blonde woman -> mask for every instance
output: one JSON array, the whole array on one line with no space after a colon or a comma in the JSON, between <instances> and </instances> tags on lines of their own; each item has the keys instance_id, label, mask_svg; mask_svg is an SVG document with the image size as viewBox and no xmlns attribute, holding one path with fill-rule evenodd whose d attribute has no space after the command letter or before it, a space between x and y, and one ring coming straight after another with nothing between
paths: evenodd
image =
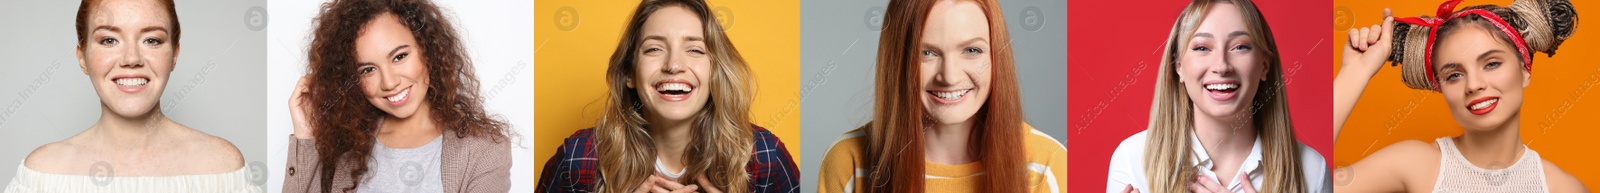
<instances>
[{"instance_id":1,"label":"blonde woman","mask_svg":"<svg viewBox=\"0 0 1600 193\"><path fill-rule=\"evenodd\" d=\"M1324 158L1314 150L1296 140L1290 118L1278 53L1271 30L1255 5L1248 0L1197 0L1190 3L1175 23L1165 49L1157 81L1148 129L1123 140L1111 157L1106 192L1285 192L1332 192Z\"/></svg>"},{"instance_id":2,"label":"blonde woman","mask_svg":"<svg viewBox=\"0 0 1600 193\"><path fill-rule=\"evenodd\" d=\"M1568 0L1517 0L1507 7L1496 5L1477 5L1455 10L1461 0L1449 0L1442 3L1435 17L1395 18L1386 10L1382 24L1351 30L1343 53L1343 65L1335 80L1335 133L1336 137L1369 81L1388 60L1402 66L1402 79L1409 88L1438 92L1450 108L1451 115L1464 131L1458 136L1441 136L1431 143L1409 140L1387 145L1346 168L1361 171L1349 174L1351 180L1337 189L1344 192L1588 192L1580 181L1523 144L1520 133L1522 103L1526 96L1523 90L1531 84L1534 52L1543 52L1552 55L1562 42L1571 37L1576 27L1577 13Z\"/></svg>"},{"instance_id":3,"label":"blonde woman","mask_svg":"<svg viewBox=\"0 0 1600 193\"><path fill-rule=\"evenodd\" d=\"M581 130L566 139L542 170L537 192L798 192L799 174L783 143L769 131L750 122L748 115L752 99L752 78L748 67L702 0L646 0L637 7L612 57L606 75L609 93L605 113L594 128Z\"/></svg>"}]
</instances>

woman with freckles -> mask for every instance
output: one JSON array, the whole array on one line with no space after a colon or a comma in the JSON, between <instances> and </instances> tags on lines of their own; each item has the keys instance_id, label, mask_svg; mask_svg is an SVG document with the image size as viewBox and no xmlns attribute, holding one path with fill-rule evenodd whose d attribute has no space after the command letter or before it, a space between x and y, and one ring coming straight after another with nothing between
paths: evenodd
<instances>
[{"instance_id":1,"label":"woman with freckles","mask_svg":"<svg viewBox=\"0 0 1600 193\"><path fill-rule=\"evenodd\" d=\"M161 96L176 65L181 31L173 2L169 0L86 0L81 2L76 19L77 45L76 53L80 69L88 77L101 105L101 117L88 128L66 139L44 145L30 153L6 188L4 192L101 192L116 191L139 192L262 192L261 187L250 183L250 172L245 168L239 150L227 140L198 131L171 120L159 109Z\"/></svg>"},{"instance_id":2,"label":"woman with freckles","mask_svg":"<svg viewBox=\"0 0 1600 193\"><path fill-rule=\"evenodd\" d=\"M1150 122L1147 129L1122 141L1111 158L1106 185L1106 192L1302 192L1332 192L1332 182L1323 156L1296 138L1291 120L1280 57L1271 29L1255 4L1248 0L1194 0L1183 11L1174 25L1166 44L1152 102Z\"/></svg>"},{"instance_id":3,"label":"woman with freckles","mask_svg":"<svg viewBox=\"0 0 1600 193\"><path fill-rule=\"evenodd\" d=\"M1025 123L1006 21L996 0L890 0L878 47L875 91L872 122L844 134L825 154L821 166L818 192L1061 192L1066 189L1067 151L1061 143Z\"/></svg>"},{"instance_id":4,"label":"woman with freckles","mask_svg":"<svg viewBox=\"0 0 1600 193\"><path fill-rule=\"evenodd\" d=\"M635 9L609 62L605 76L608 89L604 113L593 128L580 130L568 137L542 169L537 192L737 192L799 192L799 173L783 142L765 128L752 124L749 114L753 96L753 79L749 65L741 56L703 0L645 0Z\"/></svg>"},{"instance_id":5,"label":"woman with freckles","mask_svg":"<svg viewBox=\"0 0 1600 193\"><path fill-rule=\"evenodd\" d=\"M288 103L294 128L289 144L283 191L288 192L506 192L510 189L511 147L509 125L485 112L477 78L459 37L441 9L428 0L334 0L324 4L314 23L309 51L308 73L301 78Z\"/></svg>"}]
</instances>

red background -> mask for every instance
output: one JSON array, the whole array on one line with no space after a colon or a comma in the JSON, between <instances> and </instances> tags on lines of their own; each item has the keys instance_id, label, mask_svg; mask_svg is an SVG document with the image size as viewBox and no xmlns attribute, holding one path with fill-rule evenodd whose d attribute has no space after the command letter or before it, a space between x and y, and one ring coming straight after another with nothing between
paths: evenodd
<instances>
[{"instance_id":1,"label":"red background","mask_svg":"<svg viewBox=\"0 0 1600 193\"><path fill-rule=\"evenodd\" d=\"M1104 192L1109 158L1122 139L1146 129L1154 85L1161 58L1160 50L1179 14L1189 1L1183 0L1139 0L1093 1L1068 1L1068 144L1070 153L1069 192ZM1273 30L1283 66L1292 118L1299 141L1314 148L1328 160L1332 159L1331 100L1331 56L1336 44L1332 39L1332 3L1325 0L1306 1L1254 1Z\"/></svg>"}]
</instances>

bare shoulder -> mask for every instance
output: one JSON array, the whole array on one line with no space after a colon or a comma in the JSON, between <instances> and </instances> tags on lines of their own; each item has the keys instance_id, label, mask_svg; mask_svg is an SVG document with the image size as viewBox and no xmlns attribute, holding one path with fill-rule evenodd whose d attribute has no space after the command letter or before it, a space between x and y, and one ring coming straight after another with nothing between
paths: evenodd
<instances>
[{"instance_id":1,"label":"bare shoulder","mask_svg":"<svg viewBox=\"0 0 1600 193\"><path fill-rule=\"evenodd\" d=\"M1433 181L1437 180L1440 156L1438 145L1416 140L1407 140L1388 145L1365 157L1349 166L1337 170L1335 176L1349 176L1337 179L1335 190L1339 192L1408 192L1426 191L1430 189Z\"/></svg>"},{"instance_id":2,"label":"bare shoulder","mask_svg":"<svg viewBox=\"0 0 1600 193\"><path fill-rule=\"evenodd\" d=\"M1574 176L1561 169L1553 163L1547 160L1541 159L1547 185L1551 192L1589 192L1584 184Z\"/></svg>"},{"instance_id":3,"label":"bare shoulder","mask_svg":"<svg viewBox=\"0 0 1600 193\"><path fill-rule=\"evenodd\" d=\"M243 167L243 158L238 148L232 143L226 139L208 134L185 126L179 125L181 129L175 134L170 142L175 152L167 152L179 159L170 161L180 164L189 170L181 173L206 174L225 173L237 170Z\"/></svg>"},{"instance_id":4,"label":"bare shoulder","mask_svg":"<svg viewBox=\"0 0 1600 193\"><path fill-rule=\"evenodd\" d=\"M78 172L75 170L89 169L89 165L79 163L81 155L86 152L86 148L75 143L70 138L66 140L48 143L37 148L30 153L25 159L23 164L28 168L32 170L47 173L69 174Z\"/></svg>"}]
</instances>

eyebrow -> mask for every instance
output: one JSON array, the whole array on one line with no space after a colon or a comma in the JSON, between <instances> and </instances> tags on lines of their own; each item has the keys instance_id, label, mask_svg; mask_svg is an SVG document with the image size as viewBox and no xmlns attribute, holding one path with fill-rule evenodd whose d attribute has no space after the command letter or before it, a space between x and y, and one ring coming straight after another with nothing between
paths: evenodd
<instances>
[{"instance_id":1,"label":"eyebrow","mask_svg":"<svg viewBox=\"0 0 1600 193\"><path fill-rule=\"evenodd\" d=\"M387 56L392 58L399 50L410 47L410 45L400 45L393 49ZM365 61L367 62L360 62L357 64L362 65L372 65L375 63L370 61Z\"/></svg>"},{"instance_id":2,"label":"eyebrow","mask_svg":"<svg viewBox=\"0 0 1600 193\"><path fill-rule=\"evenodd\" d=\"M665 36L653 35L649 35L641 39L641 43L645 41L652 40L667 41L668 38L664 37ZM687 36L683 38L686 41L704 41L704 38L699 36Z\"/></svg>"},{"instance_id":3,"label":"eyebrow","mask_svg":"<svg viewBox=\"0 0 1600 193\"><path fill-rule=\"evenodd\" d=\"M1444 71L1460 68L1461 64L1452 62L1453 63L1449 63L1445 64L1442 66L1437 70L1435 71ZM1441 74L1435 74L1438 75L1443 75Z\"/></svg>"},{"instance_id":4,"label":"eyebrow","mask_svg":"<svg viewBox=\"0 0 1600 193\"><path fill-rule=\"evenodd\" d=\"M120 28L114 26L104 25L99 25L101 26L96 26L94 30L91 31L95 31L104 30L115 32L119 32L121 31Z\"/></svg>"},{"instance_id":5,"label":"eyebrow","mask_svg":"<svg viewBox=\"0 0 1600 193\"><path fill-rule=\"evenodd\" d=\"M1234 31L1230 33L1227 35L1230 37L1242 36L1245 36L1250 35L1246 32L1242 31ZM1214 38L1213 34L1208 33L1200 32L1202 33L1197 33L1192 36L1194 37L1199 37Z\"/></svg>"},{"instance_id":6,"label":"eyebrow","mask_svg":"<svg viewBox=\"0 0 1600 193\"><path fill-rule=\"evenodd\" d=\"M1499 53L1503 53L1507 51L1496 49L1493 50L1487 51L1481 54L1477 57L1477 60L1484 60L1491 56L1492 54Z\"/></svg>"},{"instance_id":7,"label":"eyebrow","mask_svg":"<svg viewBox=\"0 0 1600 193\"><path fill-rule=\"evenodd\" d=\"M399 46L398 46L392 50L391 51L387 56L392 57L399 51L403 49L408 48L411 46L409 45L401 45Z\"/></svg>"},{"instance_id":8,"label":"eyebrow","mask_svg":"<svg viewBox=\"0 0 1600 193\"><path fill-rule=\"evenodd\" d=\"M963 45L973 44L980 43L987 43L987 40L982 37L975 37L971 39L964 42Z\"/></svg>"}]
</instances>

